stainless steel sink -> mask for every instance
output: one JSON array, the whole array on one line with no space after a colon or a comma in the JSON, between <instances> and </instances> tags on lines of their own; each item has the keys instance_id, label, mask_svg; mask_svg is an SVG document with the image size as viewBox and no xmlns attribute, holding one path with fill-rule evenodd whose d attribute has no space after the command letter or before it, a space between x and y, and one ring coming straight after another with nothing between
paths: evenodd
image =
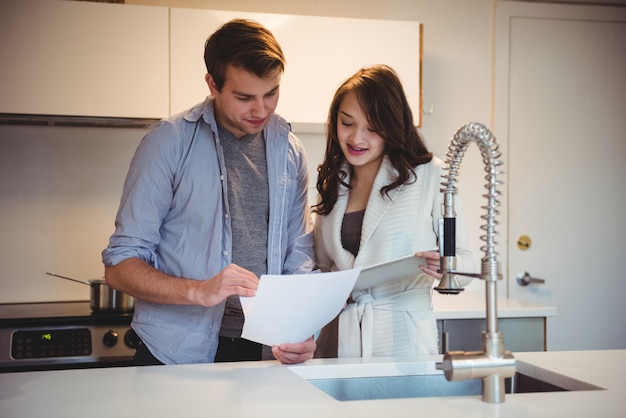
<instances>
[{"instance_id":1,"label":"stainless steel sink","mask_svg":"<svg viewBox=\"0 0 626 418\"><path fill-rule=\"evenodd\" d=\"M423 397L460 396L480 395L482 391L482 380L470 380L458 382L448 382L443 375L412 375L407 376L366 377L356 378L315 379L307 381L339 401L379 399L389 399Z\"/></svg>"},{"instance_id":2,"label":"stainless steel sink","mask_svg":"<svg viewBox=\"0 0 626 418\"><path fill-rule=\"evenodd\" d=\"M424 360L402 359L315 359L303 364L289 366L290 370L313 386L340 401L435 397L481 396L483 388L483 379L474 379L459 381L447 381L443 373L436 369L436 363L441 357L433 356ZM517 360L515 375L505 381L506 394L516 394L542 392L601 390L601 387Z\"/></svg>"},{"instance_id":3,"label":"stainless steel sink","mask_svg":"<svg viewBox=\"0 0 626 418\"><path fill-rule=\"evenodd\" d=\"M408 376L397 376L319 379L311 379L307 381L339 401L359 400L434 397L461 396L473 396L482 395L483 380L477 379L455 382L448 382L443 375L412 375ZM522 393L568 391L566 389L542 380L517 372L513 378L506 379L506 393ZM586 389L598 389L597 387L591 386Z\"/></svg>"}]
</instances>

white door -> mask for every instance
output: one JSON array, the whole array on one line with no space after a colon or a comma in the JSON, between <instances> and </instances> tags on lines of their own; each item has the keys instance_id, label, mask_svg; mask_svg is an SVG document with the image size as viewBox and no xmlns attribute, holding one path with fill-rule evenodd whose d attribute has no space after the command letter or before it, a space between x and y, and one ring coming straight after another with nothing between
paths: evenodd
<instances>
[{"instance_id":1,"label":"white door","mask_svg":"<svg viewBox=\"0 0 626 418\"><path fill-rule=\"evenodd\" d=\"M496 132L505 145L507 156L505 163L508 224L507 273L509 298L557 307L557 316L547 319L547 350L568 350L626 348L626 170L626 8L613 8L498 2L496 42ZM546 280L543 284L518 285L516 276L525 271L532 277ZM530 246L518 242L523 235L530 238Z\"/></svg>"}]
</instances>

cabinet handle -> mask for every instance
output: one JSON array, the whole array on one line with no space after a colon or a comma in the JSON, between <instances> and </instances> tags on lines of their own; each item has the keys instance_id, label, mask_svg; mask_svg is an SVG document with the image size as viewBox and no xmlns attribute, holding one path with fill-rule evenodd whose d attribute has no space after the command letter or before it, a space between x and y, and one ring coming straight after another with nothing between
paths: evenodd
<instances>
[{"instance_id":1,"label":"cabinet handle","mask_svg":"<svg viewBox=\"0 0 626 418\"><path fill-rule=\"evenodd\" d=\"M543 279L531 277L529 273L527 272L522 272L517 275L517 283L521 286L526 286L530 284L541 284L545 283L545 280Z\"/></svg>"}]
</instances>

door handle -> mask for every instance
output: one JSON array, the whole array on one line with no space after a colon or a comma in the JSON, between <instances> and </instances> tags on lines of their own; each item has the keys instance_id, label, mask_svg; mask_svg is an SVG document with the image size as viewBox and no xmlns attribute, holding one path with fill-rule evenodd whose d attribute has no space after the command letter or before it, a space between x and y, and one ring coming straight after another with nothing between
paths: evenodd
<instances>
[{"instance_id":1,"label":"door handle","mask_svg":"<svg viewBox=\"0 0 626 418\"><path fill-rule=\"evenodd\" d=\"M518 274L517 277L517 283L521 286L526 286L530 284L541 284L545 283L545 280L543 279L531 277L529 273L525 271L523 272Z\"/></svg>"}]
</instances>

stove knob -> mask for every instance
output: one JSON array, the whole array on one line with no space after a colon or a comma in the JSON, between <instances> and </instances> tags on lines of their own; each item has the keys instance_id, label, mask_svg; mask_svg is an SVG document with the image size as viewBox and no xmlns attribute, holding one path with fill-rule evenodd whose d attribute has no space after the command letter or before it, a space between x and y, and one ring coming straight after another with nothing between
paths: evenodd
<instances>
[{"instance_id":1,"label":"stove knob","mask_svg":"<svg viewBox=\"0 0 626 418\"><path fill-rule=\"evenodd\" d=\"M124 338L124 343L130 348L135 348L135 349L140 345L142 344L142 341L132 328L125 333Z\"/></svg>"},{"instance_id":2,"label":"stove knob","mask_svg":"<svg viewBox=\"0 0 626 418\"><path fill-rule=\"evenodd\" d=\"M118 333L112 330L108 330L104 335L102 340L104 345L108 347L112 347L115 346L118 340Z\"/></svg>"}]
</instances>

